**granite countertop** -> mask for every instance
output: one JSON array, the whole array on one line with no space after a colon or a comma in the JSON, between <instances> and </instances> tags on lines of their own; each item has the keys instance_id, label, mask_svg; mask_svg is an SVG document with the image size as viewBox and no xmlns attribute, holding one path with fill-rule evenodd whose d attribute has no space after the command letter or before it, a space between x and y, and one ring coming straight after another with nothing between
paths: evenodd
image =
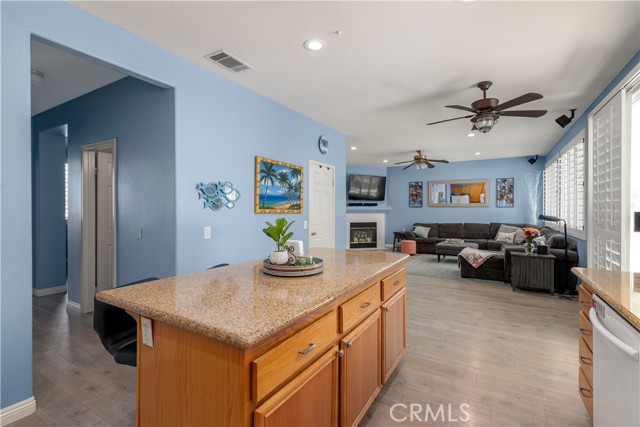
<instances>
[{"instance_id":1,"label":"granite countertop","mask_svg":"<svg viewBox=\"0 0 640 427\"><path fill-rule=\"evenodd\" d=\"M575 267L571 270L584 284L638 329L640 330L640 273L602 270Z\"/></svg>"},{"instance_id":2,"label":"granite countertop","mask_svg":"<svg viewBox=\"0 0 640 427\"><path fill-rule=\"evenodd\" d=\"M309 254L324 259L324 272L317 275L297 278L269 276L263 273L262 259L136 285L102 291L97 294L97 299L133 312L243 348L249 348L322 306L356 289L385 271L400 266L408 255L384 251L362 251L327 249L312 249Z\"/></svg>"}]
</instances>

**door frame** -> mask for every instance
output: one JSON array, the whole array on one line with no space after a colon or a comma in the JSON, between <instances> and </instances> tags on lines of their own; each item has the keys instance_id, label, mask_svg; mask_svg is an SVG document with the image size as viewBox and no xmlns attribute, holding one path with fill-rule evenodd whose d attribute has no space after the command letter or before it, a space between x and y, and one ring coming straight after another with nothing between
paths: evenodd
<instances>
[{"instance_id":1,"label":"door frame","mask_svg":"<svg viewBox=\"0 0 640 427\"><path fill-rule=\"evenodd\" d=\"M117 178L117 165L116 138L82 146L82 173L81 192L82 196L81 231L81 251L82 257L81 276L82 280L81 293L81 313L92 312L94 308L95 282L96 267L95 263L96 245L96 212L95 153L101 151L110 151L113 156L113 199L112 203L114 220L113 232L114 250L114 278L117 278Z\"/></svg>"},{"instance_id":2,"label":"door frame","mask_svg":"<svg viewBox=\"0 0 640 427\"><path fill-rule=\"evenodd\" d=\"M335 165L330 164L321 162L314 160L309 160L308 164L309 170L307 174L309 177L308 193L309 192L308 198L309 202L309 226L307 232L308 243L309 249L311 246L311 223L310 219L312 195L311 188L312 190L312 177L311 168L314 166L319 167L317 166L325 167L332 170L333 176L334 185L332 186L333 190L333 197L334 205L331 211L333 226L333 246L335 249L336 243L336 212L335 214L336 206L336 196L335 185L336 169Z\"/></svg>"}]
</instances>

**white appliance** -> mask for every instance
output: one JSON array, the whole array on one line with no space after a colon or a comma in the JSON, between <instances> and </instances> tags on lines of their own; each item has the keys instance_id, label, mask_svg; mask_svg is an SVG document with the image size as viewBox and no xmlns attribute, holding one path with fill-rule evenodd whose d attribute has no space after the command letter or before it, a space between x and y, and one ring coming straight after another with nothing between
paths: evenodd
<instances>
[{"instance_id":1,"label":"white appliance","mask_svg":"<svg viewBox=\"0 0 640 427\"><path fill-rule=\"evenodd\" d=\"M640 426L640 332L595 294L592 298L593 305L588 314L593 328L593 423L594 427L614 426Z\"/></svg>"}]
</instances>

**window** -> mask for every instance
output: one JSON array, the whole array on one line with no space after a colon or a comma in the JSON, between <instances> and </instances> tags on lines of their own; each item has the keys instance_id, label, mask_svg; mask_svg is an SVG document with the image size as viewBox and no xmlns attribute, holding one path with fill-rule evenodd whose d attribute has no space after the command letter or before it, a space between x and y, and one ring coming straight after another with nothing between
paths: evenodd
<instances>
[{"instance_id":1,"label":"window","mask_svg":"<svg viewBox=\"0 0 640 427\"><path fill-rule=\"evenodd\" d=\"M584 193L585 173L585 142L584 133L580 133L556 156L546 164L544 174L544 214L558 217L567 221L567 231L576 236L584 237L585 223L585 197Z\"/></svg>"}]
</instances>

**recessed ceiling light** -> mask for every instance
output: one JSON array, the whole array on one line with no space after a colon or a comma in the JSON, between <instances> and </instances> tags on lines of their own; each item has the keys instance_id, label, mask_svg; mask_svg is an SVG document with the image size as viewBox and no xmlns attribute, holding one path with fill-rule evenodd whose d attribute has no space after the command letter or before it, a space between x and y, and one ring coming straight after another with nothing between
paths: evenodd
<instances>
[{"instance_id":1,"label":"recessed ceiling light","mask_svg":"<svg viewBox=\"0 0 640 427\"><path fill-rule=\"evenodd\" d=\"M480 152L475 152L474 154L477 156L481 154Z\"/></svg>"},{"instance_id":2,"label":"recessed ceiling light","mask_svg":"<svg viewBox=\"0 0 640 427\"><path fill-rule=\"evenodd\" d=\"M383 163L388 163L388 161L389 160L385 159L384 158Z\"/></svg>"},{"instance_id":3,"label":"recessed ceiling light","mask_svg":"<svg viewBox=\"0 0 640 427\"><path fill-rule=\"evenodd\" d=\"M325 42L319 39L311 39L306 41L305 41L303 45L307 50L316 51L323 49L325 46Z\"/></svg>"},{"instance_id":4,"label":"recessed ceiling light","mask_svg":"<svg viewBox=\"0 0 640 427\"><path fill-rule=\"evenodd\" d=\"M475 133L471 132L466 136L471 137L475 137Z\"/></svg>"},{"instance_id":5,"label":"recessed ceiling light","mask_svg":"<svg viewBox=\"0 0 640 427\"><path fill-rule=\"evenodd\" d=\"M357 147L355 146L352 146L351 145L350 150L354 151L357 150Z\"/></svg>"}]
</instances>

